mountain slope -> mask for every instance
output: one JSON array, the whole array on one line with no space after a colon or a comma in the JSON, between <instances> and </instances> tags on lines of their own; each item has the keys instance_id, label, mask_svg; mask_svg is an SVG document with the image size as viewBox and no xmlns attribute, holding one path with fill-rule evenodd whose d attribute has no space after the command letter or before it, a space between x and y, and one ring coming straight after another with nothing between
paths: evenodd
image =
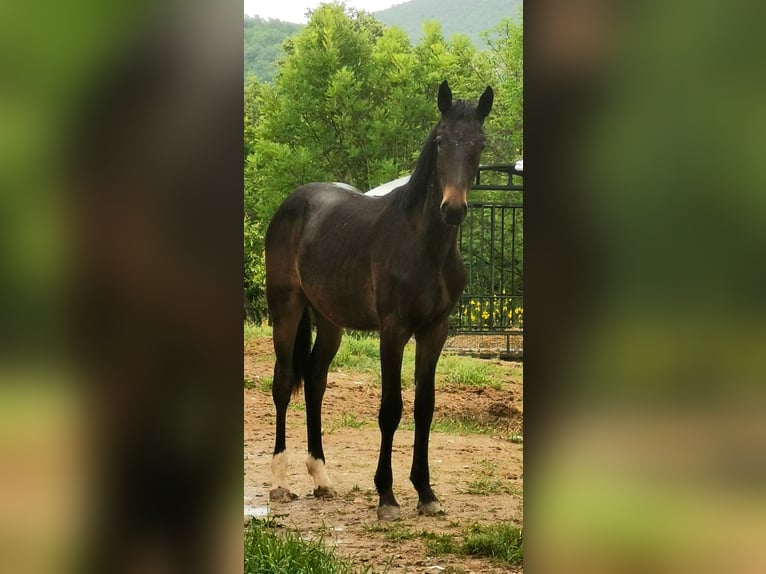
<instances>
[{"instance_id":1,"label":"mountain slope","mask_svg":"<svg viewBox=\"0 0 766 574\"><path fill-rule=\"evenodd\" d=\"M436 20L441 24L444 37L448 39L454 34L459 33L467 35L478 49L485 48L480 34L497 26L503 18L509 17L520 21L522 0L472 0L468 3L464 0L412 0L375 13L374 17L387 26L395 26L405 31L413 44L417 44L422 34L423 23L428 20ZM279 20L245 16L244 21L244 76L255 75L260 81L271 82L276 71L276 62L282 55L282 42L287 38L301 31L304 26Z\"/></svg>"},{"instance_id":2,"label":"mountain slope","mask_svg":"<svg viewBox=\"0 0 766 574\"><path fill-rule=\"evenodd\" d=\"M464 0L411 0L374 13L377 19L390 26L396 26L407 32L413 45L418 42L422 34L422 23L427 20L436 20L441 23L444 36L448 39L455 33L467 34L477 47L483 47L480 34L498 25L501 19L508 17L520 22L522 0Z\"/></svg>"},{"instance_id":3,"label":"mountain slope","mask_svg":"<svg viewBox=\"0 0 766 574\"><path fill-rule=\"evenodd\" d=\"M295 34L303 29L303 25L276 20L245 16L244 21L244 72L245 78L252 74L262 81L271 82L276 71L276 62L282 54L282 43L286 38Z\"/></svg>"}]
</instances>

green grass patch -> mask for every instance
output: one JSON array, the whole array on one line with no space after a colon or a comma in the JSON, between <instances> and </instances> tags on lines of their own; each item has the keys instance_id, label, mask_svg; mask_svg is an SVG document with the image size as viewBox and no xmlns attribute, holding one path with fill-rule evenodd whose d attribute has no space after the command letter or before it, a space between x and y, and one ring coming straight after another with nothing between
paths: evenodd
<instances>
[{"instance_id":1,"label":"green grass patch","mask_svg":"<svg viewBox=\"0 0 766 574\"><path fill-rule=\"evenodd\" d=\"M444 383L466 386L480 386L501 389L504 380L509 374L504 366L476 358L451 355L442 355L437 368L437 380ZM376 374L378 382L380 376L379 337L377 333L364 333L346 332L343 337L339 350L330 366L330 370L345 370ZM402 388L411 388L414 384L414 377L416 346L412 340L405 345L402 361Z\"/></svg>"},{"instance_id":2,"label":"green grass patch","mask_svg":"<svg viewBox=\"0 0 766 574\"><path fill-rule=\"evenodd\" d=\"M272 385L272 380L273 380L271 376L262 376L254 379L247 377L244 378L244 388L249 389L254 389L259 390L265 392L270 392Z\"/></svg>"},{"instance_id":3,"label":"green grass patch","mask_svg":"<svg viewBox=\"0 0 766 574\"><path fill-rule=\"evenodd\" d=\"M503 480L489 476L482 476L470 482L460 491L468 494L485 496L503 493L507 491Z\"/></svg>"},{"instance_id":4,"label":"green grass patch","mask_svg":"<svg viewBox=\"0 0 766 574\"><path fill-rule=\"evenodd\" d=\"M256 338L272 338L272 328L267 324L256 324L246 321L244 323L244 340L249 341Z\"/></svg>"},{"instance_id":5,"label":"green grass patch","mask_svg":"<svg viewBox=\"0 0 766 574\"><path fill-rule=\"evenodd\" d=\"M457 419L449 417L440 417L433 420L431 427L432 432L442 432L450 434L473 434L496 435L498 432L496 428L489 425L484 425L472 420Z\"/></svg>"},{"instance_id":6,"label":"green grass patch","mask_svg":"<svg viewBox=\"0 0 766 574\"><path fill-rule=\"evenodd\" d=\"M489 525L473 525L465 529L462 534L463 541L459 543L454 535L423 531L418 534L419 538L423 539L427 555L432 556L451 554L470 556L482 556L507 564L519 564L523 561L522 540L522 530L509 522Z\"/></svg>"},{"instance_id":7,"label":"green grass patch","mask_svg":"<svg viewBox=\"0 0 766 574\"><path fill-rule=\"evenodd\" d=\"M469 529L461 546L460 552L465 555L486 556L497 561L509 564L518 564L523 561L522 530L509 522L490 525L474 525Z\"/></svg>"},{"instance_id":8,"label":"green grass patch","mask_svg":"<svg viewBox=\"0 0 766 574\"><path fill-rule=\"evenodd\" d=\"M403 540L411 540L417 538L418 534L409 529L406 525L400 523L396 523L384 531L386 540L394 542L399 542Z\"/></svg>"},{"instance_id":9,"label":"green grass patch","mask_svg":"<svg viewBox=\"0 0 766 574\"><path fill-rule=\"evenodd\" d=\"M489 460L483 460L477 478L467 483L465 487L457 488L462 493L484 496L500 494L521 494L518 487L509 481L495 476L495 467Z\"/></svg>"},{"instance_id":10,"label":"green grass patch","mask_svg":"<svg viewBox=\"0 0 766 574\"><path fill-rule=\"evenodd\" d=\"M368 426L371 426L371 423L357 418L353 413L348 412L344 412L332 419L324 426L324 430L329 433L330 433L340 428L356 428L356 429Z\"/></svg>"},{"instance_id":11,"label":"green grass patch","mask_svg":"<svg viewBox=\"0 0 766 574\"><path fill-rule=\"evenodd\" d=\"M271 527L271 523L253 520L245 531L244 542L244 574L304 574L324 572L336 574L375 574L370 567L361 569L335 555L321 540L303 540L299 534L287 531L278 533Z\"/></svg>"},{"instance_id":12,"label":"green grass patch","mask_svg":"<svg viewBox=\"0 0 766 574\"><path fill-rule=\"evenodd\" d=\"M458 554L460 550L460 546L455 540L453 535L446 533L440 534L428 531L424 531L419 534L424 541L424 545L427 555L432 556L436 556L444 554Z\"/></svg>"},{"instance_id":13,"label":"green grass patch","mask_svg":"<svg viewBox=\"0 0 766 574\"><path fill-rule=\"evenodd\" d=\"M379 372L379 342L377 336L346 334L343 338L339 349L330 367L331 370L349 370L363 372Z\"/></svg>"},{"instance_id":14,"label":"green grass patch","mask_svg":"<svg viewBox=\"0 0 766 574\"><path fill-rule=\"evenodd\" d=\"M507 373L497 365L486 361L469 357L450 355L443 355L437 369L437 376L445 383L464 386L487 387L499 390L502 388L502 382Z\"/></svg>"},{"instance_id":15,"label":"green grass patch","mask_svg":"<svg viewBox=\"0 0 766 574\"><path fill-rule=\"evenodd\" d=\"M398 522L387 523L385 522L380 522L376 523L371 523L365 526L365 532L372 534L382 534L387 541L397 542L404 540L409 540L417 538L419 535L408 528L405 524Z\"/></svg>"}]
</instances>

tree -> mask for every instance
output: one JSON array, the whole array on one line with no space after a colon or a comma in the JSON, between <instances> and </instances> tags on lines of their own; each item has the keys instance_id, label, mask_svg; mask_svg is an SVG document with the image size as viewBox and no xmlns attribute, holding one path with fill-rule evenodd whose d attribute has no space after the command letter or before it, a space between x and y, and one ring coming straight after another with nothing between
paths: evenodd
<instances>
[{"instance_id":1,"label":"tree","mask_svg":"<svg viewBox=\"0 0 766 574\"><path fill-rule=\"evenodd\" d=\"M523 23L517 24L508 17L500 25L484 34L485 40L490 49L482 52L480 57L484 62L481 67L491 72L490 82L495 87L496 96L493 108L491 134L485 156L497 162L510 163L523 157Z\"/></svg>"}]
</instances>

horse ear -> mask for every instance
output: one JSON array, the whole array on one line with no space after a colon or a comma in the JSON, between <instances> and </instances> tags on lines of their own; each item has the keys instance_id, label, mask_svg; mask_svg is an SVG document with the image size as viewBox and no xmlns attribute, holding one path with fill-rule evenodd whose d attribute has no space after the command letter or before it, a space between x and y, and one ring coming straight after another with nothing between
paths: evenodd
<instances>
[{"instance_id":1,"label":"horse ear","mask_svg":"<svg viewBox=\"0 0 766 574\"><path fill-rule=\"evenodd\" d=\"M494 93L492 88L488 86L480 98L479 102L476 109L476 112L480 120L484 120L488 115L493 105Z\"/></svg>"},{"instance_id":2,"label":"horse ear","mask_svg":"<svg viewBox=\"0 0 766 574\"><path fill-rule=\"evenodd\" d=\"M452 93L447 81L448 80L444 80L441 84L439 88L438 97L438 108L442 114L446 114L452 106Z\"/></svg>"}]
</instances>

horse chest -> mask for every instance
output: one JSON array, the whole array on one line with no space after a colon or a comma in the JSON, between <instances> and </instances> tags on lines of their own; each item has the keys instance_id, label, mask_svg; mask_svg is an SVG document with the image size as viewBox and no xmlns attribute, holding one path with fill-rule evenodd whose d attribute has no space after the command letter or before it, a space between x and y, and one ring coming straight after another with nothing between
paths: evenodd
<instances>
[{"instance_id":1,"label":"horse chest","mask_svg":"<svg viewBox=\"0 0 766 574\"><path fill-rule=\"evenodd\" d=\"M384 279L378 287L377 294L381 307L387 307L401 316L408 318L412 326L444 318L451 312L463 288L464 276L461 262L442 267L435 267L421 262L419 265L405 265L393 270L390 277Z\"/></svg>"}]
</instances>

